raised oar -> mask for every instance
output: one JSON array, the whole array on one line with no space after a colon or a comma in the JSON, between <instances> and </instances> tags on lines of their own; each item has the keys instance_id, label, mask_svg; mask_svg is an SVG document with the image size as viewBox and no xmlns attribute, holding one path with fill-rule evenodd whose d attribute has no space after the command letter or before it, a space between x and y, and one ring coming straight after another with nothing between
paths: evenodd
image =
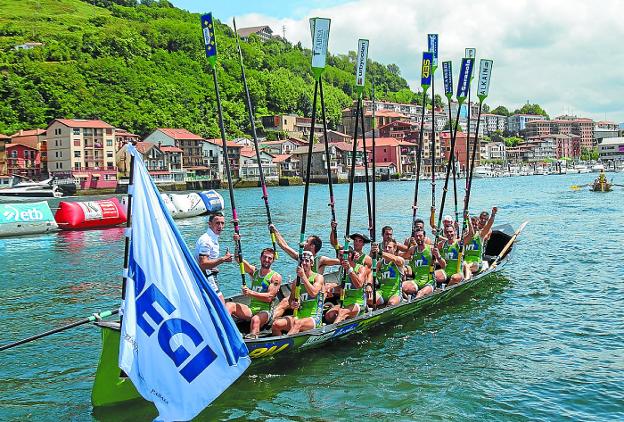
<instances>
[{"instance_id":1,"label":"raised oar","mask_svg":"<svg viewBox=\"0 0 624 422\"><path fill-rule=\"evenodd\" d=\"M422 153L424 142L424 126L426 105L427 91L431 84L431 67L433 59L433 54L430 52L423 52L421 71L421 86L423 89L423 95L421 121L419 139L417 160L416 167L416 176L413 205L412 204L413 211L411 232L413 236L415 228L415 224L418 206L418 197L420 173L422 157Z\"/></svg>"},{"instance_id":2,"label":"raised oar","mask_svg":"<svg viewBox=\"0 0 624 422\"><path fill-rule=\"evenodd\" d=\"M233 17L233 24L236 40L237 49L239 54L239 59L241 70L241 74L244 87L249 119L251 127L258 165L260 181L263 195L262 198L264 201L267 218L267 225L269 228L269 233L272 243L272 247L275 252L275 259L278 258L275 233L270 230L272 223L270 208L268 198L268 193L263 171L258 140L249 89L246 78L242 52L235 19Z\"/></svg>"},{"instance_id":3,"label":"raised oar","mask_svg":"<svg viewBox=\"0 0 624 422\"><path fill-rule=\"evenodd\" d=\"M322 79L319 79L319 85L321 108L324 136L325 155L327 166L327 170L329 194L330 200L329 204L331 211L331 218L333 235L336 240L337 238L337 229L333 226L336 221L335 202L333 190L333 185L331 167L331 159L329 149L329 143L327 133L327 127L326 112L324 100L323 86ZM336 245L336 249L338 249L338 245Z\"/></svg>"},{"instance_id":4,"label":"raised oar","mask_svg":"<svg viewBox=\"0 0 624 422\"><path fill-rule=\"evenodd\" d=\"M314 130L316 122L317 104L318 90L321 77L325 67L327 54L328 42L331 20L324 18L311 18L310 20L312 35L312 61L311 66L315 81L313 103L311 121L311 129L309 138L308 153L306 167L304 195L302 213L299 244L299 265L301 265L307 218L310 176L314 139ZM298 274L295 285L294 299L298 300L300 296L300 290L301 280ZM296 318L299 313L296 308L293 313Z\"/></svg>"},{"instance_id":5,"label":"raised oar","mask_svg":"<svg viewBox=\"0 0 624 422\"><path fill-rule=\"evenodd\" d=\"M524 222L523 222L520 227L516 230L514 234L501 251L496 257L493 263L490 267L491 269L495 269L499 263L513 244L518 236L524 229L527 224L528 224L528 220Z\"/></svg>"},{"instance_id":6,"label":"raised oar","mask_svg":"<svg viewBox=\"0 0 624 422\"><path fill-rule=\"evenodd\" d=\"M460 240L460 248L458 260L460 272L465 248L464 239L464 232L467 230L470 223L469 214L469 205L472 188L473 172L474 171L475 159L477 152L478 134L483 103L488 94L493 61L489 60L481 59L480 62L478 88L477 95L479 99L479 109L474 142L470 166L470 171L467 177L463 214L462 212L464 223Z\"/></svg>"},{"instance_id":7,"label":"raised oar","mask_svg":"<svg viewBox=\"0 0 624 422\"><path fill-rule=\"evenodd\" d=\"M376 125L375 116L375 88L374 81L372 81L371 99L372 103L372 167L373 171L372 190L372 223L373 223L371 240L372 244L376 244L376 154L375 150L376 144L375 139L376 141L375 129ZM372 259L372 273L373 279L372 286L373 310L376 310L376 284L377 262L377 254L373 254Z\"/></svg>"},{"instance_id":8,"label":"raised oar","mask_svg":"<svg viewBox=\"0 0 624 422\"><path fill-rule=\"evenodd\" d=\"M94 314L91 316L80 320L70 324L47 331L43 333L39 334L20 340L16 342L0 346L0 351L6 350L44 337L76 327L108 317L119 313L119 308L111 311L106 311L99 313Z\"/></svg>"},{"instance_id":9,"label":"raised oar","mask_svg":"<svg viewBox=\"0 0 624 422\"><path fill-rule=\"evenodd\" d=\"M432 227L435 222L436 206L436 196L435 192L436 188L436 153L435 130L435 71L438 65L438 34L428 34L428 51L432 53L431 74L432 115L432 121L431 144L430 152L431 164L431 190L432 194L430 220L430 224Z\"/></svg>"},{"instance_id":10,"label":"raised oar","mask_svg":"<svg viewBox=\"0 0 624 422\"><path fill-rule=\"evenodd\" d=\"M455 152L456 136L459 123L459 119L461 107L467 96L468 89L470 82L474 60L467 58L462 59L457 92L457 96L458 106L455 123L455 126L451 134L451 146L449 154L449 159L447 163L446 174L441 203L438 218L438 224L435 226L438 231L442 221L446 197L448 190L448 184ZM443 62L447 63L450 68L450 62Z\"/></svg>"},{"instance_id":11,"label":"raised oar","mask_svg":"<svg viewBox=\"0 0 624 422\"><path fill-rule=\"evenodd\" d=\"M207 20L202 19L203 34L204 38L206 55L212 71L214 85L218 112L218 121L220 129L222 144L223 155L225 164L225 170L227 178L230 201L232 209L232 216L235 234L240 235L239 222L235 204L234 191L230 168L225 129L217 75L217 47L213 23L212 23L212 14L206 15ZM246 285L242 246L240 238L236 241L236 248L238 257L240 262L239 267L242 285Z\"/></svg>"},{"instance_id":12,"label":"raised oar","mask_svg":"<svg viewBox=\"0 0 624 422\"><path fill-rule=\"evenodd\" d=\"M453 93L452 65L452 61L446 61L442 63L443 67L443 74L445 94L447 98L449 126L449 135L453 137L452 114L451 106ZM456 162L456 157L454 153L448 157L453 160L452 161L453 190L454 194L454 201L455 221L458 221L459 217L458 213L457 190L457 183L456 179L457 175ZM436 221L432 221L431 226L434 227Z\"/></svg>"},{"instance_id":13,"label":"raised oar","mask_svg":"<svg viewBox=\"0 0 624 422\"><path fill-rule=\"evenodd\" d=\"M471 88L469 85L467 96L468 100L467 121L467 126L466 151L466 165L465 169L466 181L468 178L468 173L470 170L470 151L469 146L470 142L471 116L472 116L471 109ZM474 62L476 59L476 48L465 48L465 58L472 58ZM471 80L472 82L472 75ZM466 187L467 190L467 184Z\"/></svg>"}]
</instances>

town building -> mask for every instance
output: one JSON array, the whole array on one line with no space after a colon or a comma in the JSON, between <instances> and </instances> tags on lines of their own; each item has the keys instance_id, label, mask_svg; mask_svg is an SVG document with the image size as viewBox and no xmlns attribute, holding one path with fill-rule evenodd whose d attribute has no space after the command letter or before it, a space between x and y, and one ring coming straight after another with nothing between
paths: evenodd
<instances>
[{"instance_id":1,"label":"town building","mask_svg":"<svg viewBox=\"0 0 624 422\"><path fill-rule=\"evenodd\" d=\"M119 151L122 147L124 145L128 143L136 143L141 141L140 136L129 132L124 129L116 128L115 131L115 138L116 150Z\"/></svg>"},{"instance_id":2,"label":"town building","mask_svg":"<svg viewBox=\"0 0 624 422\"><path fill-rule=\"evenodd\" d=\"M6 135L0 134L0 175L6 175L8 174L7 170L6 151L6 145L10 143L11 143L11 137Z\"/></svg>"},{"instance_id":3,"label":"town building","mask_svg":"<svg viewBox=\"0 0 624 422\"><path fill-rule=\"evenodd\" d=\"M515 134L519 134L526 129L526 123L537 120L546 120L546 116L541 115L519 114L515 114L508 117L507 120L508 132Z\"/></svg>"},{"instance_id":4,"label":"town building","mask_svg":"<svg viewBox=\"0 0 624 422\"><path fill-rule=\"evenodd\" d=\"M291 177L299 175L299 161L291 154L281 154L274 156L273 161L277 166L278 173L279 177Z\"/></svg>"},{"instance_id":5,"label":"town building","mask_svg":"<svg viewBox=\"0 0 624 422\"><path fill-rule=\"evenodd\" d=\"M277 155L289 154L293 151L300 146L308 143L303 141L296 138L290 138L285 140L268 141L264 141L260 143L260 148L270 154Z\"/></svg>"},{"instance_id":6,"label":"town building","mask_svg":"<svg viewBox=\"0 0 624 422\"><path fill-rule=\"evenodd\" d=\"M486 113L482 113L482 123L484 130L484 134L489 136L496 132L502 133L507 130L507 116L498 115L494 114Z\"/></svg>"},{"instance_id":7,"label":"town building","mask_svg":"<svg viewBox=\"0 0 624 422\"><path fill-rule=\"evenodd\" d=\"M245 147L232 141L227 141L227 151L231 177L235 179L240 178L240 171L241 149ZM223 154L222 152L223 144L221 139L218 138L214 139L207 139L206 142L218 148L212 151L218 151L218 156L214 152L213 155L220 163L222 162L221 166L222 172L218 173L220 178L225 175L225 163L223 160ZM214 171L214 167L210 166L211 171Z\"/></svg>"},{"instance_id":8,"label":"town building","mask_svg":"<svg viewBox=\"0 0 624 422\"><path fill-rule=\"evenodd\" d=\"M267 24L262 26L248 27L242 28L238 28L237 32L240 38L244 40L248 40L249 36L254 35L258 36L263 42L270 40L273 36L273 31Z\"/></svg>"},{"instance_id":9,"label":"town building","mask_svg":"<svg viewBox=\"0 0 624 422\"><path fill-rule=\"evenodd\" d=\"M457 171L465 172L467 165L467 157L468 157L466 148L467 140L467 133L463 132L457 132L456 137L454 155L458 166ZM448 162L451 146L451 135L449 131L444 131L440 133L440 139L444 153L444 160ZM475 166L481 165L481 148L476 148L476 156L474 159ZM473 144L471 141L470 146L470 156L472 160ZM475 139L471 136L473 140Z\"/></svg>"},{"instance_id":10,"label":"town building","mask_svg":"<svg viewBox=\"0 0 624 422\"><path fill-rule=\"evenodd\" d=\"M392 122L397 120L410 121L409 116L399 112L386 110L379 110L375 112L375 127L379 128ZM353 134L355 131L355 116L357 109L355 105L342 111L342 132L349 134ZM358 119L358 137L361 137L362 131L367 132L371 131L373 119L373 114L372 110L365 110L364 115L364 131L361 127L361 123Z\"/></svg>"},{"instance_id":11,"label":"town building","mask_svg":"<svg viewBox=\"0 0 624 422\"><path fill-rule=\"evenodd\" d=\"M603 139L602 141L598 146L599 159L604 163L612 163L617 168L622 168L624 165L624 137L614 137Z\"/></svg>"},{"instance_id":12,"label":"town building","mask_svg":"<svg viewBox=\"0 0 624 422\"><path fill-rule=\"evenodd\" d=\"M38 150L40 154L41 166L40 164L41 172L40 171L41 177L47 177L48 173L47 150L47 134L45 129L39 129L25 130L20 130L11 136L11 142L29 146Z\"/></svg>"},{"instance_id":13,"label":"town building","mask_svg":"<svg viewBox=\"0 0 624 422\"><path fill-rule=\"evenodd\" d=\"M486 143L482 143L481 155L483 160L495 160L497 161L506 162L507 158L506 151L506 146L504 142L488 142Z\"/></svg>"},{"instance_id":14,"label":"town building","mask_svg":"<svg viewBox=\"0 0 624 422\"><path fill-rule=\"evenodd\" d=\"M13 142L6 145L6 154L7 174L24 176L30 178L41 178L41 160L40 151L26 143Z\"/></svg>"},{"instance_id":15,"label":"town building","mask_svg":"<svg viewBox=\"0 0 624 422\"><path fill-rule=\"evenodd\" d=\"M183 184L185 180L181 164L182 149L176 147L157 145L151 142L136 142L134 145L136 149L142 156L145 165L150 175L156 184ZM128 143L124 143L117 153L116 160L119 178L125 178L129 177L131 156L127 151Z\"/></svg>"},{"instance_id":16,"label":"town building","mask_svg":"<svg viewBox=\"0 0 624 422\"><path fill-rule=\"evenodd\" d=\"M593 145L599 145L604 138L619 137L620 135L620 130L617 123L608 121L600 121L594 123L594 136Z\"/></svg>"},{"instance_id":17,"label":"town building","mask_svg":"<svg viewBox=\"0 0 624 422\"><path fill-rule=\"evenodd\" d=\"M311 118L294 115L288 114L290 115L279 115L263 116L261 120L265 130L286 132L290 136L292 136L308 138L311 130ZM323 125L321 120L317 119L315 123L314 131L317 137L318 136L323 133Z\"/></svg>"},{"instance_id":18,"label":"town building","mask_svg":"<svg viewBox=\"0 0 624 422\"><path fill-rule=\"evenodd\" d=\"M115 188L117 184L117 168L115 162L115 128L109 124L101 120L63 119L55 119L47 126L47 150L48 170L50 174L61 178L70 176L78 180L81 189Z\"/></svg>"},{"instance_id":19,"label":"town building","mask_svg":"<svg viewBox=\"0 0 624 422\"><path fill-rule=\"evenodd\" d=\"M241 148L240 153L240 167L239 172L241 180L247 180L260 181L260 171L257 157L256 150L252 148ZM274 156L262 150L260 152L260 158L262 166L262 172L266 181L277 181L279 176L278 165L273 162Z\"/></svg>"},{"instance_id":20,"label":"town building","mask_svg":"<svg viewBox=\"0 0 624 422\"><path fill-rule=\"evenodd\" d=\"M158 128L144 139L144 141L167 146L175 146L183 150L183 167L190 170L209 171L203 164L202 146L204 142L204 138L185 129L181 128Z\"/></svg>"}]
</instances>

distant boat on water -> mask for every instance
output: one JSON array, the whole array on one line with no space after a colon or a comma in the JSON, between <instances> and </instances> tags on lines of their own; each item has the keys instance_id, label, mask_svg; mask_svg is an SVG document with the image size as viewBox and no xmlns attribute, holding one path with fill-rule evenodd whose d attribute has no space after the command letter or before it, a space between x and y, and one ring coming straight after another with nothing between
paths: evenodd
<instances>
[{"instance_id":1,"label":"distant boat on water","mask_svg":"<svg viewBox=\"0 0 624 422\"><path fill-rule=\"evenodd\" d=\"M58 186L52 184L52 178L37 182L21 176L14 175L12 181L8 187L0 189L0 202L24 202L41 200L43 198L61 198L63 195Z\"/></svg>"}]
</instances>

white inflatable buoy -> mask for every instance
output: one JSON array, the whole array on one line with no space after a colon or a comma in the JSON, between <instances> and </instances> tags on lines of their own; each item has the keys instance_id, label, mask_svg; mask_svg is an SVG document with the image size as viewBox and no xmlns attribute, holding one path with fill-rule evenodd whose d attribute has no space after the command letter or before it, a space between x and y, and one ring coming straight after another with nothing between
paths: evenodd
<instances>
[{"instance_id":1,"label":"white inflatable buoy","mask_svg":"<svg viewBox=\"0 0 624 422\"><path fill-rule=\"evenodd\" d=\"M188 218L198 216L209 213L215 213L224 209L224 201L222 196L214 190L209 190L198 193L178 194L160 193L161 197L172 217L176 219ZM122 197L122 204L127 212L127 197Z\"/></svg>"},{"instance_id":2,"label":"white inflatable buoy","mask_svg":"<svg viewBox=\"0 0 624 422\"><path fill-rule=\"evenodd\" d=\"M33 234L40 234L58 230L58 226L47 202L43 202L12 204L0 204L0 237L15 236Z\"/></svg>"}]
</instances>

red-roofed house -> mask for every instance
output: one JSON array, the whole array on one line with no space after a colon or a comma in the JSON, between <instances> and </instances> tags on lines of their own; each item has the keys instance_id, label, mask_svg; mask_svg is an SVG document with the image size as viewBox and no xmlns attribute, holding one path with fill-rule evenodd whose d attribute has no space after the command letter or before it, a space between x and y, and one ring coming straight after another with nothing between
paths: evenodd
<instances>
[{"instance_id":1,"label":"red-roofed house","mask_svg":"<svg viewBox=\"0 0 624 422\"><path fill-rule=\"evenodd\" d=\"M184 176L181 166L181 162L182 150L176 147L164 146L159 146L150 142L137 142L134 146L142 156L147 169L156 184L165 184L184 183ZM126 142L117 153L117 165L120 177L129 177L130 167L130 156L127 151L128 144Z\"/></svg>"},{"instance_id":2,"label":"red-roofed house","mask_svg":"<svg viewBox=\"0 0 624 422\"><path fill-rule=\"evenodd\" d=\"M298 169L299 161L290 154L282 154L274 156L273 161L278 167L278 173L280 177L288 177L295 176L299 175Z\"/></svg>"},{"instance_id":3,"label":"red-roofed house","mask_svg":"<svg viewBox=\"0 0 624 422\"><path fill-rule=\"evenodd\" d=\"M256 154L256 149L246 147L240 149L240 178L243 180L259 180L260 174ZM277 181L278 177L278 171L277 164L273 163L273 155L264 151L260 151L260 158L265 179Z\"/></svg>"},{"instance_id":4,"label":"red-roofed house","mask_svg":"<svg viewBox=\"0 0 624 422\"><path fill-rule=\"evenodd\" d=\"M211 145L205 145L203 149L210 151L214 151L212 156L210 157L211 161L211 169L214 169L213 164L214 160L218 160L219 168L219 178L223 179L225 175L224 162L223 164L222 140L217 138L218 139L210 139L206 140L206 143ZM241 155L241 150L244 146L231 141L227 141L227 147L231 176L236 179L239 178L240 163Z\"/></svg>"},{"instance_id":5,"label":"red-roofed house","mask_svg":"<svg viewBox=\"0 0 624 422\"><path fill-rule=\"evenodd\" d=\"M46 130L38 128L39 129L27 130L20 130L11 136L11 142L18 143L37 149L39 151L41 159L41 175L48 175L47 154Z\"/></svg>"},{"instance_id":6,"label":"red-roofed house","mask_svg":"<svg viewBox=\"0 0 624 422\"><path fill-rule=\"evenodd\" d=\"M139 135L135 134L129 132L124 129L117 128L115 131L115 135L116 151L121 150L122 146L128 143L135 143L141 140Z\"/></svg>"},{"instance_id":7,"label":"red-roofed house","mask_svg":"<svg viewBox=\"0 0 624 422\"><path fill-rule=\"evenodd\" d=\"M51 174L61 177L65 177L70 174L75 178L79 180L81 189L115 188L117 184L117 168L115 162L115 128L109 124L101 120L63 119L55 119L47 127L47 148L48 170Z\"/></svg>"},{"instance_id":8,"label":"red-roofed house","mask_svg":"<svg viewBox=\"0 0 624 422\"><path fill-rule=\"evenodd\" d=\"M202 153L202 146L204 138L185 129L177 128L158 128L144 139L146 141L168 146L175 146L180 148L184 151L183 156L183 168L204 167Z\"/></svg>"},{"instance_id":9,"label":"red-roofed house","mask_svg":"<svg viewBox=\"0 0 624 422\"><path fill-rule=\"evenodd\" d=\"M378 128L398 120L409 121L409 116L399 112L384 110L379 110L375 112L375 127ZM356 107L354 104L352 107L344 109L342 112L342 127L344 128L343 132L350 134L354 134ZM369 132L372 127L372 110L366 110L364 114L364 128L365 132ZM362 131L361 124L362 123L358 122L358 132L361 136Z\"/></svg>"},{"instance_id":10,"label":"red-roofed house","mask_svg":"<svg viewBox=\"0 0 624 422\"><path fill-rule=\"evenodd\" d=\"M11 175L15 174L32 178L39 178L41 175L41 162L40 151L36 148L32 147L26 143L25 144L13 142L6 145L7 167L7 174Z\"/></svg>"}]
</instances>

